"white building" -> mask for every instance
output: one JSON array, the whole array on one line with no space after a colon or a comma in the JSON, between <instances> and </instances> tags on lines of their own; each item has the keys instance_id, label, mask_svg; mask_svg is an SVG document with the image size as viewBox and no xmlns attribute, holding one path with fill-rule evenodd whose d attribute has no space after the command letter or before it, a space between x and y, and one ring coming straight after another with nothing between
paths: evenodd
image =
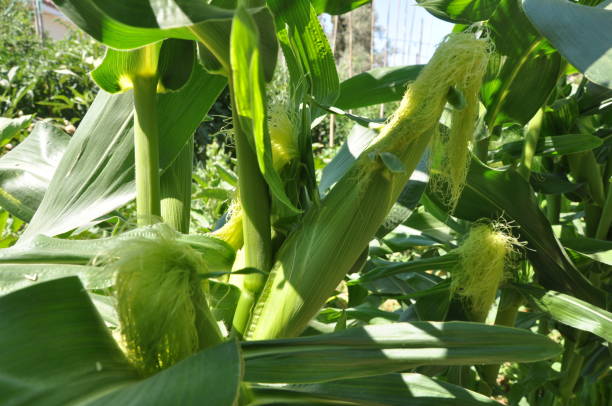
<instances>
[{"instance_id":1,"label":"white building","mask_svg":"<svg viewBox=\"0 0 612 406\"><path fill-rule=\"evenodd\" d=\"M42 25L42 29L47 38L56 39L62 39L66 37L74 26L70 21L65 18L52 2L51 0L33 0L33 2L38 2L38 6L40 11L40 18L37 23ZM33 4L36 8L36 3Z\"/></svg>"}]
</instances>

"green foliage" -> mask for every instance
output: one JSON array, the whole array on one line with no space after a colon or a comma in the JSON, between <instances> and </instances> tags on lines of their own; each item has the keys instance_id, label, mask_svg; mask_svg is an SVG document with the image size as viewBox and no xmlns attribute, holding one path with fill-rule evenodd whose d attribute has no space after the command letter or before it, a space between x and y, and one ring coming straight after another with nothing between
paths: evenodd
<instances>
[{"instance_id":1,"label":"green foliage","mask_svg":"<svg viewBox=\"0 0 612 406\"><path fill-rule=\"evenodd\" d=\"M15 0L1 0L0 8L0 116L12 117L25 114L35 114L42 118L53 118L63 125L70 123L76 125L84 115L96 94L95 86L89 75L97 59L101 57L103 49L83 33L75 31L66 39L58 41L41 40L35 31L33 24L33 14L26 2Z\"/></svg>"}]
</instances>

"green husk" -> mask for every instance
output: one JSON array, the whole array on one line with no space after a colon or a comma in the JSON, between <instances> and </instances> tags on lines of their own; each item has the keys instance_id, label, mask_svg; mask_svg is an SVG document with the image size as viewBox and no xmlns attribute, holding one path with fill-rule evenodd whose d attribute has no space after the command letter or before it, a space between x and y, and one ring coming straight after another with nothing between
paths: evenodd
<instances>
[{"instance_id":1,"label":"green husk","mask_svg":"<svg viewBox=\"0 0 612 406\"><path fill-rule=\"evenodd\" d=\"M353 166L320 203L311 207L304 217L301 224L282 245L277 255L277 259L253 313L245 336L250 339L264 339L299 335L345 275L357 261L400 193L435 133L451 87L455 87L466 95L466 100L475 100L476 94L467 96L468 91L477 93L485 70L489 46L487 41L477 39L471 34L451 34L440 46L430 62L423 70L416 81L409 87L398 109L371 145L356 161Z\"/></svg>"},{"instance_id":2,"label":"green husk","mask_svg":"<svg viewBox=\"0 0 612 406\"><path fill-rule=\"evenodd\" d=\"M517 239L512 236L507 225L502 222L496 222L489 224L478 224L474 225L461 245L455 252L459 254L459 264L452 272L451 291L467 300L469 310L472 314L474 321L484 321L491 306L495 300L498 288L506 277L506 267L509 262L516 247L521 245Z\"/></svg>"},{"instance_id":3,"label":"green husk","mask_svg":"<svg viewBox=\"0 0 612 406\"><path fill-rule=\"evenodd\" d=\"M216 344L220 338L209 312L198 273L207 271L207 267L202 255L186 244L175 239L176 233L165 226L154 238L137 238L125 240L103 259L108 269L116 272L115 292L118 304L117 308L121 326L121 334L129 357L144 375L149 375L161 369L166 368L206 346L202 341L208 340L210 344Z\"/></svg>"}]
</instances>

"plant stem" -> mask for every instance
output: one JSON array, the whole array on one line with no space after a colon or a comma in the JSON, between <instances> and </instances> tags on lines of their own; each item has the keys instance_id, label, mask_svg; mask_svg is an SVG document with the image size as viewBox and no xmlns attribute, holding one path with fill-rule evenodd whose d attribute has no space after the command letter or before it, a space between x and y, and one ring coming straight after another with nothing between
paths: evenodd
<instances>
[{"instance_id":1,"label":"plant stem","mask_svg":"<svg viewBox=\"0 0 612 406\"><path fill-rule=\"evenodd\" d=\"M232 89L232 109L234 113L234 125L235 139L238 163L238 186L243 216L244 254L244 267L252 267L265 272L269 272L272 262L271 232L270 215L270 199L267 185L260 171L255 152L249 143L246 135L235 115L237 111L234 100L234 94ZM248 322L254 305L265 283L265 276L260 274L251 274L244 277L241 294L233 320L233 329L236 334L241 337Z\"/></svg>"},{"instance_id":2,"label":"plant stem","mask_svg":"<svg viewBox=\"0 0 612 406\"><path fill-rule=\"evenodd\" d=\"M584 201L585 223L586 227L585 229L585 233L587 237L594 238L596 234L596 231L600 222L601 217L602 213L602 207L592 203L593 202Z\"/></svg>"},{"instance_id":3,"label":"plant stem","mask_svg":"<svg viewBox=\"0 0 612 406\"><path fill-rule=\"evenodd\" d=\"M164 173L161 178L161 215L164 221L176 230L182 233L189 233L191 197L191 183L194 139L191 136L176 159Z\"/></svg>"},{"instance_id":4,"label":"plant stem","mask_svg":"<svg viewBox=\"0 0 612 406\"><path fill-rule=\"evenodd\" d=\"M476 142L474 149L474 153L479 160L486 164L488 157L488 150L490 137L486 137L481 139Z\"/></svg>"},{"instance_id":5,"label":"plant stem","mask_svg":"<svg viewBox=\"0 0 612 406\"><path fill-rule=\"evenodd\" d=\"M580 375L584 361L584 357L575 352L577 347L578 349L583 337L583 332L577 332L576 341L571 341L567 343L563 357L562 373L563 373L559 386L559 390L565 405L568 404Z\"/></svg>"},{"instance_id":6,"label":"plant stem","mask_svg":"<svg viewBox=\"0 0 612 406\"><path fill-rule=\"evenodd\" d=\"M517 171L529 182L533 160L537 147L544 115L543 109L539 109L535 116L530 120L527 126L521 159Z\"/></svg>"},{"instance_id":7,"label":"plant stem","mask_svg":"<svg viewBox=\"0 0 612 406\"><path fill-rule=\"evenodd\" d=\"M135 112L134 127L135 162L136 194L137 218L139 226L153 224L161 214L160 199L160 186L159 165L158 128L156 106L157 77L143 77L139 76L133 79Z\"/></svg>"},{"instance_id":8,"label":"plant stem","mask_svg":"<svg viewBox=\"0 0 612 406\"><path fill-rule=\"evenodd\" d=\"M572 154L568 155L568 161L570 165L570 170L576 181L587 183L591 197L594 203L599 206L603 206L605 199L604 190L604 186L599 165L597 162L593 151L587 151L585 152Z\"/></svg>"},{"instance_id":9,"label":"plant stem","mask_svg":"<svg viewBox=\"0 0 612 406\"><path fill-rule=\"evenodd\" d=\"M519 307L520 307L523 302L523 298L518 292L513 289L503 289L501 295L496 317L495 325L508 326L512 327L515 325ZM484 365L481 370L482 372L482 378L492 387L496 385L497 378L500 366L499 364Z\"/></svg>"},{"instance_id":10,"label":"plant stem","mask_svg":"<svg viewBox=\"0 0 612 406\"><path fill-rule=\"evenodd\" d=\"M607 239L608 232L612 223L612 187L608 186L607 195L603 210L601 214L595 235L595 238L604 240Z\"/></svg>"},{"instance_id":11,"label":"plant stem","mask_svg":"<svg viewBox=\"0 0 612 406\"><path fill-rule=\"evenodd\" d=\"M474 146L474 155L481 161L486 164L488 160L488 156L489 144L492 137L496 137L500 135L502 130L501 126L496 126L494 127L489 127L490 130L489 135L477 141Z\"/></svg>"},{"instance_id":12,"label":"plant stem","mask_svg":"<svg viewBox=\"0 0 612 406\"><path fill-rule=\"evenodd\" d=\"M561 195L546 195L546 200L547 204L546 209L546 215L548 219L551 224L559 224L559 220L561 209Z\"/></svg>"}]
</instances>

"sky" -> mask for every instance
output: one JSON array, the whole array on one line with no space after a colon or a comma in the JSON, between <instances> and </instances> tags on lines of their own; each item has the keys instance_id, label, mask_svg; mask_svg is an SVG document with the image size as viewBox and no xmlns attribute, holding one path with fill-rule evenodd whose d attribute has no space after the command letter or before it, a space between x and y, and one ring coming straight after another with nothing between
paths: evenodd
<instances>
[{"instance_id":1,"label":"sky","mask_svg":"<svg viewBox=\"0 0 612 406\"><path fill-rule=\"evenodd\" d=\"M387 34L391 49L397 50L397 54L389 53L388 66L408 65L418 63L426 63L432 55L436 46L452 29L453 25L435 18L421 7L417 6L415 0L373 0L375 10L377 18L377 25L385 29L387 32L375 38L375 46L377 50L384 50Z\"/></svg>"}]
</instances>

